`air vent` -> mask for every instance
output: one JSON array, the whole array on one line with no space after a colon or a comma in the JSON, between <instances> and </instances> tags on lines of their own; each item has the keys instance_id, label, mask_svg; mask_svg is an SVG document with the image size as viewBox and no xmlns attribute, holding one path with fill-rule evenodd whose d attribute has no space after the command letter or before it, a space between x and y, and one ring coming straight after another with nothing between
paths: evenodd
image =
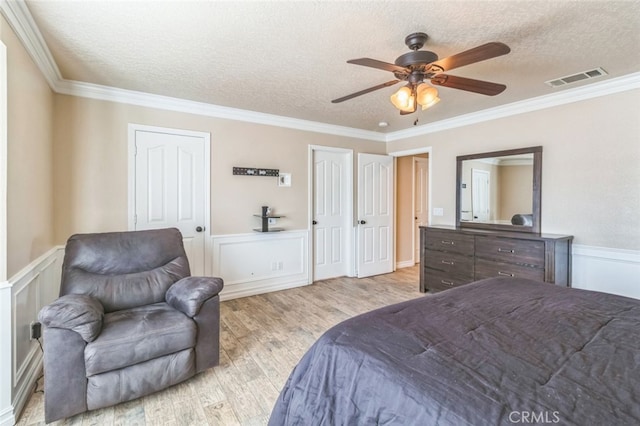
<instances>
[{"instance_id":1,"label":"air vent","mask_svg":"<svg viewBox=\"0 0 640 426\"><path fill-rule=\"evenodd\" d=\"M545 81L545 83L552 87L558 87L577 82L578 81L587 80L591 78L601 77L599 76L607 75L607 72L601 68L597 68L592 70L580 72L576 74L569 75L565 77L558 78L554 80Z\"/></svg>"},{"instance_id":2,"label":"air vent","mask_svg":"<svg viewBox=\"0 0 640 426\"><path fill-rule=\"evenodd\" d=\"M592 70L582 72L557 79L551 80L544 82L548 85L552 87L558 87L584 80L599 77L607 74L607 72L601 68L597 68Z\"/></svg>"}]
</instances>

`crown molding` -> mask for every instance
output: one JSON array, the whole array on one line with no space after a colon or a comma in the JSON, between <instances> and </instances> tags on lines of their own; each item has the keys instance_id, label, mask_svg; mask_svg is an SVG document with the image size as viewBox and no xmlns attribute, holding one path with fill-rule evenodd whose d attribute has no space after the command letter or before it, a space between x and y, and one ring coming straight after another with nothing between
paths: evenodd
<instances>
[{"instance_id":1,"label":"crown molding","mask_svg":"<svg viewBox=\"0 0 640 426\"><path fill-rule=\"evenodd\" d=\"M43 74L50 87L57 93L166 110L267 125L382 142L390 142L433 133L533 111L544 109L625 91L640 88L640 72L546 95L479 111L428 124L394 132L384 133L276 115L244 110L182 99L63 79L56 63L24 0L0 0L0 11L9 23Z\"/></svg>"},{"instance_id":2,"label":"crown molding","mask_svg":"<svg viewBox=\"0 0 640 426\"><path fill-rule=\"evenodd\" d=\"M60 71L41 33L27 7L23 0L2 0L0 3L0 11L14 31L23 45L41 71L44 77L52 90L57 91L57 84L62 78Z\"/></svg>"},{"instance_id":3,"label":"crown molding","mask_svg":"<svg viewBox=\"0 0 640 426\"><path fill-rule=\"evenodd\" d=\"M640 88L640 72L639 72L571 89L567 89L560 92L528 99L455 117L448 119L404 130L393 132L386 134L386 142L395 141L442 131L496 119L558 106L580 101Z\"/></svg>"},{"instance_id":4,"label":"crown molding","mask_svg":"<svg viewBox=\"0 0 640 426\"><path fill-rule=\"evenodd\" d=\"M100 100L186 113L212 117L294 129L356 138L382 142L386 142L384 134L377 132L282 116L228 107L147 93L82 82L66 80L60 80L57 86L57 93Z\"/></svg>"}]
</instances>

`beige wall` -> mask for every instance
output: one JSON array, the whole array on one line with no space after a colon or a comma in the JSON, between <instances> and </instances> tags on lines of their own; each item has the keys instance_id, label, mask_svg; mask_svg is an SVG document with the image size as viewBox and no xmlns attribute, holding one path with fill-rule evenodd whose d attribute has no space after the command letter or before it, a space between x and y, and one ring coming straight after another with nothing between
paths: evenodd
<instances>
[{"instance_id":1,"label":"beige wall","mask_svg":"<svg viewBox=\"0 0 640 426\"><path fill-rule=\"evenodd\" d=\"M471 218L473 204L472 199L472 169L484 170L489 172L490 190L490 210L489 221L509 221L515 213L528 214L532 213L533 167L525 165L498 165L476 160L464 160L462 171L462 183L467 186L461 189L461 211L470 213L461 216L464 220L465 216Z\"/></svg>"},{"instance_id":2,"label":"beige wall","mask_svg":"<svg viewBox=\"0 0 640 426\"><path fill-rule=\"evenodd\" d=\"M55 95L55 185L58 191L55 203L55 239L62 244L72 233L123 230L127 228L127 163L128 123L132 123L207 132L211 133L211 234L227 234L251 232L258 224L252 215L259 213L262 205L274 206L275 212L287 216L277 224L288 229L307 228L308 144L352 148L354 152L385 153L385 144L357 139L167 111L62 95ZM292 187L278 187L276 178L266 177L232 176L232 166L275 168L292 174Z\"/></svg>"},{"instance_id":3,"label":"beige wall","mask_svg":"<svg viewBox=\"0 0 640 426\"><path fill-rule=\"evenodd\" d=\"M415 214L413 201L414 195L412 191L415 179L414 174L413 165L415 157L427 158L427 154L419 154L421 155L398 157L396 163L396 263L412 261L413 257L413 231L415 224ZM415 238L419 238L418 234Z\"/></svg>"},{"instance_id":4,"label":"beige wall","mask_svg":"<svg viewBox=\"0 0 640 426\"><path fill-rule=\"evenodd\" d=\"M514 214L530 214L532 210L533 173L533 165L503 165L498 167L499 171L498 178L498 186L500 195L498 219L507 220L511 220Z\"/></svg>"},{"instance_id":5,"label":"beige wall","mask_svg":"<svg viewBox=\"0 0 640 426\"><path fill-rule=\"evenodd\" d=\"M11 277L53 246L53 211L52 160L53 94L39 70L21 44L4 18L0 16L0 36L7 49L8 126L7 226L7 276Z\"/></svg>"},{"instance_id":6,"label":"beige wall","mask_svg":"<svg viewBox=\"0 0 640 426\"><path fill-rule=\"evenodd\" d=\"M637 215L640 209L640 126L640 89L629 91L467 126L388 143L388 152L431 146L432 208L444 207L444 217L433 217L434 224L455 224L455 190L456 156L491 151L541 145L543 149L542 176L542 232L574 235L576 244L640 250L640 222Z\"/></svg>"},{"instance_id":7,"label":"beige wall","mask_svg":"<svg viewBox=\"0 0 640 426\"><path fill-rule=\"evenodd\" d=\"M495 165L480 161L474 160L467 160L463 162L461 182L467 186L461 189L461 211L468 212L465 216L471 217L473 213L472 192L473 185L472 178L473 174L472 169L487 171L489 174L489 204L489 216L488 221L500 220L499 211L499 205L500 201L499 196L499 167Z\"/></svg>"},{"instance_id":8,"label":"beige wall","mask_svg":"<svg viewBox=\"0 0 640 426\"><path fill-rule=\"evenodd\" d=\"M397 157L396 164L396 258L396 262L404 262L409 261L413 258L412 250L413 216L414 218L413 205L413 195L411 190L414 178L413 173L413 156Z\"/></svg>"}]
</instances>

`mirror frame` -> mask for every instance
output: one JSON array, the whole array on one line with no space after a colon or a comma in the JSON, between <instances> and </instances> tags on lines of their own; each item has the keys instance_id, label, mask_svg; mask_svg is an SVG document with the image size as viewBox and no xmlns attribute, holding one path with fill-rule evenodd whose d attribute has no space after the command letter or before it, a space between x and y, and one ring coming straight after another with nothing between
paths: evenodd
<instances>
[{"instance_id":1,"label":"mirror frame","mask_svg":"<svg viewBox=\"0 0 640 426\"><path fill-rule=\"evenodd\" d=\"M467 155L457 156L456 183L456 228L487 229L492 230L537 233L539 234L541 229L541 189L542 155L542 146L531 147L498 151ZM502 224L482 223L475 222L461 221L461 196L462 162L466 160L472 160L493 157L499 157L511 155L529 154L533 153L533 180L532 203L532 226L522 226Z\"/></svg>"}]
</instances>

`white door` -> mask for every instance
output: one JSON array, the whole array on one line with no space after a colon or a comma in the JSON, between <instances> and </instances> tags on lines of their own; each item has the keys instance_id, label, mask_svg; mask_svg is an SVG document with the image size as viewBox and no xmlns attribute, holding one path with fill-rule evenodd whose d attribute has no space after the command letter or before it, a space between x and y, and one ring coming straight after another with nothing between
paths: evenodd
<instances>
[{"instance_id":1,"label":"white door","mask_svg":"<svg viewBox=\"0 0 640 426\"><path fill-rule=\"evenodd\" d=\"M393 206L393 190L394 186L393 157L381 155L365 154L359 153L358 159L358 277L364 277L393 272Z\"/></svg>"},{"instance_id":2,"label":"white door","mask_svg":"<svg viewBox=\"0 0 640 426\"><path fill-rule=\"evenodd\" d=\"M489 193L490 177L489 172L485 170L472 169L472 208L473 220L478 221L485 222L489 221L490 215L490 191Z\"/></svg>"},{"instance_id":3,"label":"white door","mask_svg":"<svg viewBox=\"0 0 640 426\"><path fill-rule=\"evenodd\" d=\"M313 210L312 219L314 258L313 280L320 280L349 274L349 259L351 223L351 189L352 181L349 173L352 157L349 153L336 151L328 151L316 149L313 152Z\"/></svg>"},{"instance_id":4,"label":"white door","mask_svg":"<svg viewBox=\"0 0 640 426\"><path fill-rule=\"evenodd\" d=\"M157 131L134 129L135 156L134 189L134 206L133 230L140 230L173 227L178 228L181 232L192 275L196 276L205 274L205 238L208 189L206 171L208 167L208 135L194 132L166 129Z\"/></svg>"},{"instance_id":5,"label":"white door","mask_svg":"<svg viewBox=\"0 0 640 426\"><path fill-rule=\"evenodd\" d=\"M420 249L419 226L428 226L428 161L426 158L418 157L414 157L414 177L415 181L414 186L415 191L414 195L415 219L414 234L415 248L414 261L419 264L420 258Z\"/></svg>"}]
</instances>

